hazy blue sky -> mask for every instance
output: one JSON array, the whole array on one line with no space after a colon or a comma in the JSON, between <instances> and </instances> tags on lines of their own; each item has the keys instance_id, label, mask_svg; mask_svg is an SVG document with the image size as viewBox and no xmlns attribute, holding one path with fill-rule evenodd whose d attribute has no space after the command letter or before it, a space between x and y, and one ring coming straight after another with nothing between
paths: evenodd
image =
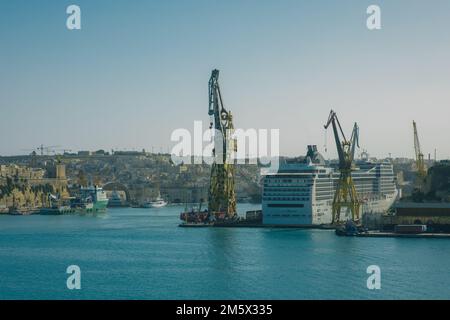
<instances>
[{"instance_id":1,"label":"hazy blue sky","mask_svg":"<svg viewBox=\"0 0 450 320\"><path fill-rule=\"evenodd\" d=\"M413 156L412 119L417 121L425 155L437 148L439 158L450 157L450 0L418 1L328 1L248 0L206 1L58 0L50 1L0 0L0 155L21 153L40 144L59 145L67 149L156 148L172 146L170 135L175 128L193 129L193 120L207 120L207 83L212 68L221 69L221 84L226 106L233 111L236 128L280 128L281 153L291 155L304 154L307 144L318 144L321 151L324 144L324 123L332 106L348 133L356 120L361 128L361 146L376 156ZM82 31L69 31L66 27L66 6L77 3L82 9ZM379 4L382 10L382 31L369 31L366 27L366 8L371 4ZM328 140L329 158L335 155L330 134Z\"/></svg>"}]
</instances>

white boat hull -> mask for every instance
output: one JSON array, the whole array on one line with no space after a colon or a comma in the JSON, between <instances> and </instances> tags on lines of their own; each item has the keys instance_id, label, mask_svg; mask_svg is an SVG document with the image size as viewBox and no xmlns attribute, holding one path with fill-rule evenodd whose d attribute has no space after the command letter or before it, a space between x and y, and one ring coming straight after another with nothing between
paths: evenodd
<instances>
[{"instance_id":1,"label":"white boat hull","mask_svg":"<svg viewBox=\"0 0 450 320\"><path fill-rule=\"evenodd\" d=\"M167 204L168 203L164 201L164 202L147 203L142 206L145 208L158 208L165 207Z\"/></svg>"}]
</instances>

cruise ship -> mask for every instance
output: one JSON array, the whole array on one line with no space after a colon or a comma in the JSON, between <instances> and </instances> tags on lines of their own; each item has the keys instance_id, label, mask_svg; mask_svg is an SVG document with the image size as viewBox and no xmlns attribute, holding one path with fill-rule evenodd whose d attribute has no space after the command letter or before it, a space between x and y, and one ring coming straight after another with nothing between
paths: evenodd
<instances>
[{"instance_id":1,"label":"cruise ship","mask_svg":"<svg viewBox=\"0 0 450 320\"><path fill-rule=\"evenodd\" d=\"M332 204L339 177L339 172L336 166L326 164L325 159L317 150L317 146L308 146L308 151L305 157L284 161L275 173L268 173L264 175L262 204L263 216L263 224L274 225L287 225L310 226L328 224L332 223ZM358 196L362 204L360 213L362 220L370 218L379 217L389 209L397 198L398 192L395 181L392 164L388 161L378 162L373 163L367 160L356 161L355 170L352 174ZM341 220L351 220L351 211L344 208L341 212Z\"/></svg>"}]
</instances>

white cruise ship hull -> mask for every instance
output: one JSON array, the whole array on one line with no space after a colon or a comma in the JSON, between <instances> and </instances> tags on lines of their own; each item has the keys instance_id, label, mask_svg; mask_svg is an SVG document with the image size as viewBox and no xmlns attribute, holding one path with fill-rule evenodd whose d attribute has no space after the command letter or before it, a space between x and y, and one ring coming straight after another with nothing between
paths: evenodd
<instances>
[{"instance_id":1,"label":"white cruise ship hull","mask_svg":"<svg viewBox=\"0 0 450 320\"><path fill-rule=\"evenodd\" d=\"M339 177L339 172L333 168L320 164L314 164L310 162L304 162L281 166L277 173L267 174L264 179L262 207L263 213L263 224L272 225L298 225L307 226L328 224L332 223L332 204ZM387 162L377 163L364 162L360 164L360 168L352 174L358 196L362 203L360 216L363 221L377 221L393 204L397 198L398 192L395 183L392 164ZM351 211L344 207L341 212L341 221L351 220Z\"/></svg>"}]
</instances>

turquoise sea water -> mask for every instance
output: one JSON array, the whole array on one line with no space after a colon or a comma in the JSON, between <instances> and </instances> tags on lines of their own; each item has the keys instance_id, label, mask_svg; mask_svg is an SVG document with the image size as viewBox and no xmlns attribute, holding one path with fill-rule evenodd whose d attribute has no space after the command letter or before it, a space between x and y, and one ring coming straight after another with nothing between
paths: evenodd
<instances>
[{"instance_id":1,"label":"turquoise sea water","mask_svg":"<svg viewBox=\"0 0 450 320\"><path fill-rule=\"evenodd\" d=\"M219 228L178 228L180 207L167 207L160 209L110 209L106 215L91 216L0 216L0 299L298 299L450 299L450 240L434 239L343 238L335 236L333 232L323 230ZM381 269L381 290L368 290L366 284L367 277L366 268L370 265L378 265ZM70 265L78 265L81 269L81 290L68 290L66 268ZM256 206L239 204L239 209L243 212Z\"/></svg>"}]
</instances>

